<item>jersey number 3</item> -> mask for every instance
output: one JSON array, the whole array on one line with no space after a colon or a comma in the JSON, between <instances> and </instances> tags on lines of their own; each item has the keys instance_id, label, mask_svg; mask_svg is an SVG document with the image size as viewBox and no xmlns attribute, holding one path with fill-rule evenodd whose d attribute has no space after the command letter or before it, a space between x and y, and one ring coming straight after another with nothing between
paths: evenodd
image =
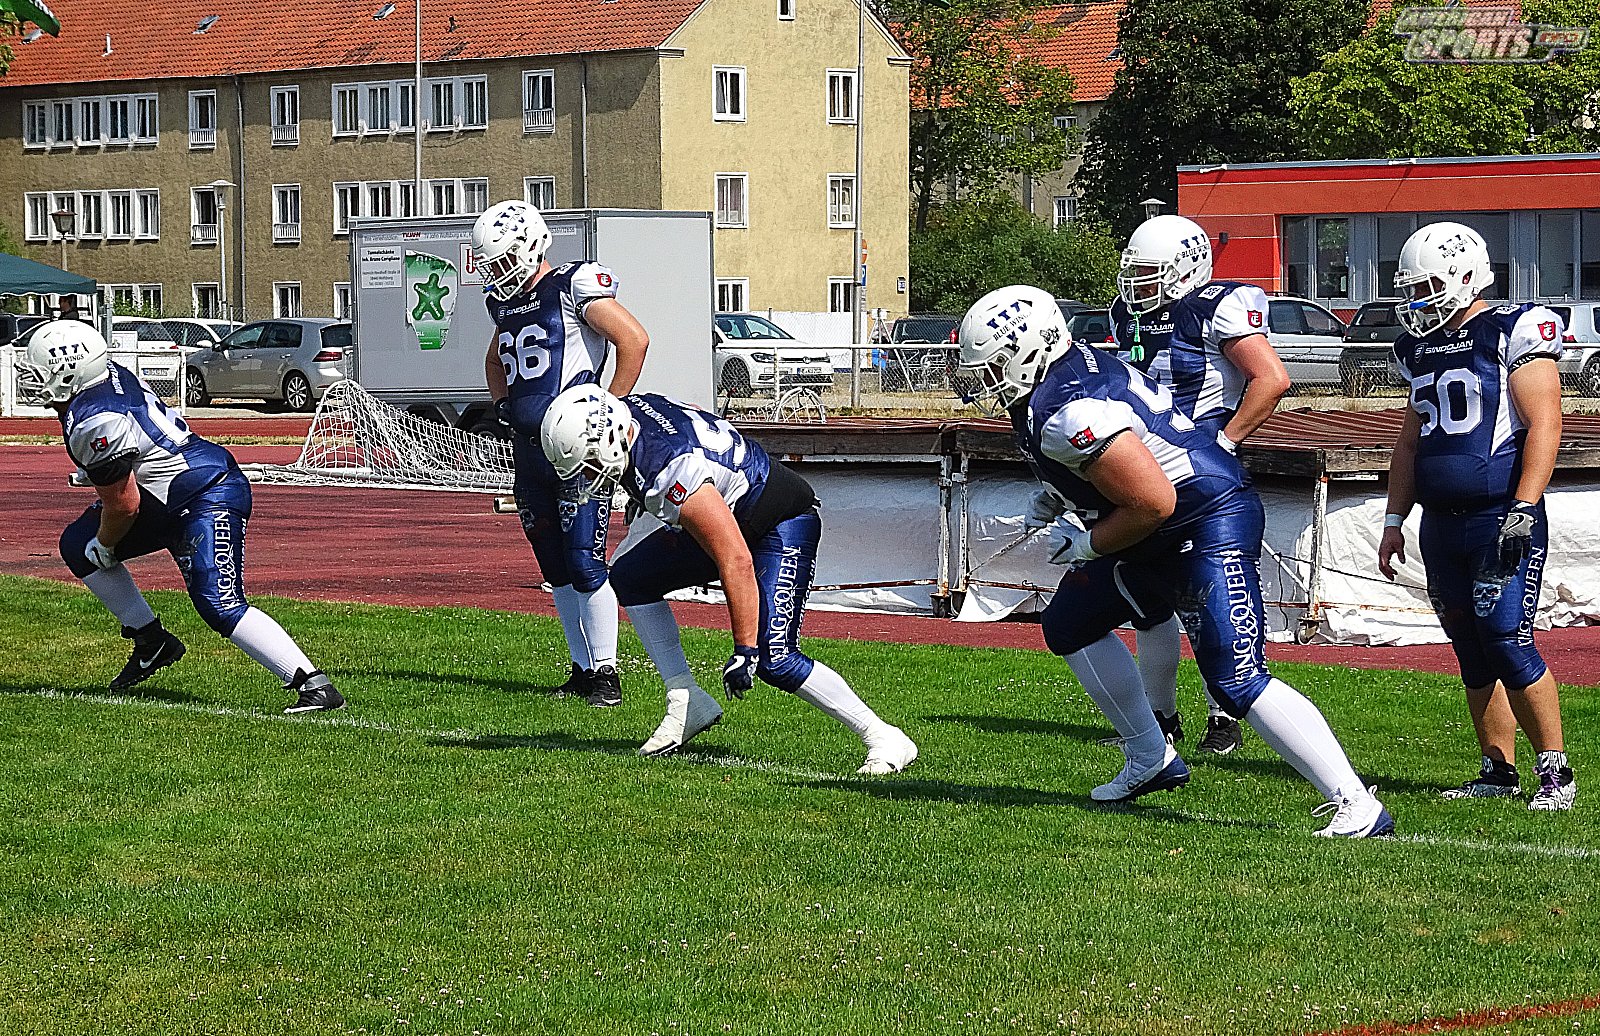
<instances>
[{"instance_id":1,"label":"jersey number 3","mask_svg":"<svg viewBox=\"0 0 1600 1036\"><path fill-rule=\"evenodd\" d=\"M1448 435L1468 434L1477 428L1482 419L1481 380L1475 372L1463 369L1450 369L1436 376L1430 372L1414 379L1411 397L1413 407L1421 418L1420 434L1425 437L1438 428Z\"/></svg>"},{"instance_id":2,"label":"jersey number 3","mask_svg":"<svg viewBox=\"0 0 1600 1036\"><path fill-rule=\"evenodd\" d=\"M519 380L534 381L550 367L550 353L545 344L547 337L545 330L537 324L528 324L515 337L509 332L500 333L497 339L499 355L505 372L506 382L509 386Z\"/></svg>"}]
</instances>

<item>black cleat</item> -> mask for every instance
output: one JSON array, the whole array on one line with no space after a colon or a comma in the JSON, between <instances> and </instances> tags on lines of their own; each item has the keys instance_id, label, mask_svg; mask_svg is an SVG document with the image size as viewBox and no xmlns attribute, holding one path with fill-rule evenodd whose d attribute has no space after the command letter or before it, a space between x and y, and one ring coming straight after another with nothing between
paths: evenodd
<instances>
[{"instance_id":1,"label":"black cleat","mask_svg":"<svg viewBox=\"0 0 1600 1036\"><path fill-rule=\"evenodd\" d=\"M1450 788L1441 792L1441 797L1447 800L1457 800L1469 798L1502 798L1517 797L1521 795L1520 780L1516 766L1484 755L1479 775L1455 788Z\"/></svg>"},{"instance_id":2,"label":"black cleat","mask_svg":"<svg viewBox=\"0 0 1600 1036\"><path fill-rule=\"evenodd\" d=\"M607 665L598 668L588 674L588 685L587 702L591 707L606 708L620 705L622 701L622 694L619 677L614 667Z\"/></svg>"},{"instance_id":3,"label":"black cleat","mask_svg":"<svg viewBox=\"0 0 1600 1036\"><path fill-rule=\"evenodd\" d=\"M1155 717L1167 743L1171 745L1184 739L1181 717L1179 713L1175 712L1169 716L1156 710Z\"/></svg>"},{"instance_id":4,"label":"black cleat","mask_svg":"<svg viewBox=\"0 0 1600 1036\"><path fill-rule=\"evenodd\" d=\"M567 680L562 684L554 688L552 693L557 696L564 696L587 697L589 690L592 673L573 662Z\"/></svg>"},{"instance_id":5,"label":"black cleat","mask_svg":"<svg viewBox=\"0 0 1600 1036\"><path fill-rule=\"evenodd\" d=\"M122 637L135 641L132 654L120 673L108 684L111 690L124 690L141 683L158 671L179 661L187 651L182 641L163 627L158 618L140 630L122 627Z\"/></svg>"},{"instance_id":6,"label":"black cleat","mask_svg":"<svg viewBox=\"0 0 1600 1036\"><path fill-rule=\"evenodd\" d=\"M296 714L315 711L332 711L344 707L345 701L325 674L320 669L307 673L303 670L297 670L294 680L285 686L285 690L296 693L297 701L283 710L287 714Z\"/></svg>"},{"instance_id":7,"label":"black cleat","mask_svg":"<svg viewBox=\"0 0 1600 1036\"><path fill-rule=\"evenodd\" d=\"M1241 725L1238 720L1228 716L1214 716L1208 716L1207 729L1198 746L1200 751L1219 755L1228 755L1242 746L1243 742Z\"/></svg>"}]
</instances>

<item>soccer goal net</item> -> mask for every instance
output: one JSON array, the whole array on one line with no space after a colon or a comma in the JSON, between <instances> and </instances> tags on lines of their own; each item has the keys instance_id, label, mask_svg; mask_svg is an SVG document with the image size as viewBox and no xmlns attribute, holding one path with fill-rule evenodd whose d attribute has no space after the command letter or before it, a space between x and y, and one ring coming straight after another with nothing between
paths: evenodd
<instances>
[{"instance_id":1,"label":"soccer goal net","mask_svg":"<svg viewBox=\"0 0 1600 1036\"><path fill-rule=\"evenodd\" d=\"M298 459L287 465L252 464L243 466L251 481L302 486L337 486L509 494L512 490L514 470L510 443L423 419L379 400L354 381L346 380L334 384L321 400Z\"/></svg>"}]
</instances>

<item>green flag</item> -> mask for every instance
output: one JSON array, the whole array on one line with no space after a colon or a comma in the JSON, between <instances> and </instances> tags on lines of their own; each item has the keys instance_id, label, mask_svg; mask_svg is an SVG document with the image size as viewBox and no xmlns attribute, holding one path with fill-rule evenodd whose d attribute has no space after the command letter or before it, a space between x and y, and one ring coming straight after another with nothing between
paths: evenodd
<instances>
[{"instance_id":1,"label":"green flag","mask_svg":"<svg viewBox=\"0 0 1600 1036\"><path fill-rule=\"evenodd\" d=\"M43 0L0 0L0 9L9 12L20 22L32 22L49 35L60 36L60 23Z\"/></svg>"}]
</instances>

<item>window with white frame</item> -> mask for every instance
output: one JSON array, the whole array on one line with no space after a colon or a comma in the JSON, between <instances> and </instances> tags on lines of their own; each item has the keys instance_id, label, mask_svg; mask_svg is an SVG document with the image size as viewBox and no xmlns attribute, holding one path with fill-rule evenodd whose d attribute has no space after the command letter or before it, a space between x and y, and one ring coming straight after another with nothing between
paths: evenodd
<instances>
[{"instance_id":1,"label":"window with white frame","mask_svg":"<svg viewBox=\"0 0 1600 1036\"><path fill-rule=\"evenodd\" d=\"M159 114L158 99L154 94L135 97L136 106L134 142L153 144L157 142L159 131Z\"/></svg>"},{"instance_id":2,"label":"window with white frame","mask_svg":"<svg viewBox=\"0 0 1600 1036\"><path fill-rule=\"evenodd\" d=\"M524 193L526 201L542 212L556 207L555 196L555 178L546 176L524 178Z\"/></svg>"},{"instance_id":3,"label":"window with white frame","mask_svg":"<svg viewBox=\"0 0 1600 1036\"><path fill-rule=\"evenodd\" d=\"M855 123L856 75L855 70L832 69L827 71L828 97L827 121L831 124L851 124Z\"/></svg>"},{"instance_id":4,"label":"window with white frame","mask_svg":"<svg viewBox=\"0 0 1600 1036\"><path fill-rule=\"evenodd\" d=\"M159 284L142 284L137 286L139 306L148 313L159 314L164 311L163 302L163 286Z\"/></svg>"},{"instance_id":5,"label":"window with white frame","mask_svg":"<svg viewBox=\"0 0 1600 1036\"><path fill-rule=\"evenodd\" d=\"M120 96L107 98L105 102L106 126L105 141L110 144L128 144L133 140L132 123L133 102L131 97Z\"/></svg>"},{"instance_id":6,"label":"window with white frame","mask_svg":"<svg viewBox=\"0 0 1600 1036\"><path fill-rule=\"evenodd\" d=\"M853 280L848 277L829 277L828 282L828 313L852 313L856 286Z\"/></svg>"},{"instance_id":7,"label":"window with white frame","mask_svg":"<svg viewBox=\"0 0 1600 1036\"><path fill-rule=\"evenodd\" d=\"M1073 196L1059 196L1054 198L1053 211L1053 227L1060 227L1073 221L1077 216L1077 209L1078 199Z\"/></svg>"},{"instance_id":8,"label":"window with white frame","mask_svg":"<svg viewBox=\"0 0 1600 1036\"><path fill-rule=\"evenodd\" d=\"M49 111L46 102L25 102L24 109L24 146L32 148L47 147L52 139L49 130Z\"/></svg>"},{"instance_id":9,"label":"window with white frame","mask_svg":"<svg viewBox=\"0 0 1600 1036\"><path fill-rule=\"evenodd\" d=\"M362 108L361 127L363 132L374 133L389 132L393 127L393 113L391 103L392 89L389 83L366 85Z\"/></svg>"},{"instance_id":10,"label":"window with white frame","mask_svg":"<svg viewBox=\"0 0 1600 1036\"><path fill-rule=\"evenodd\" d=\"M777 0L777 16L779 20L795 20L796 0Z\"/></svg>"},{"instance_id":11,"label":"window with white frame","mask_svg":"<svg viewBox=\"0 0 1600 1036\"><path fill-rule=\"evenodd\" d=\"M273 243L298 243L301 239L301 188L299 184L283 184L273 186Z\"/></svg>"},{"instance_id":12,"label":"window with white frame","mask_svg":"<svg viewBox=\"0 0 1600 1036\"><path fill-rule=\"evenodd\" d=\"M350 282L335 282L333 286L333 304L332 313L334 318L338 320L349 320L352 315L352 294Z\"/></svg>"},{"instance_id":13,"label":"window with white frame","mask_svg":"<svg viewBox=\"0 0 1600 1036\"><path fill-rule=\"evenodd\" d=\"M79 240L88 239L102 239L105 235L104 208L104 196L99 192L83 192L79 194L77 236Z\"/></svg>"},{"instance_id":14,"label":"window with white frame","mask_svg":"<svg viewBox=\"0 0 1600 1036\"><path fill-rule=\"evenodd\" d=\"M152 241L159 239L161 226L159 190L154 189L135 191L136 209L135 240Z\"/></svg>"},{"instance_id":15,"label":"window with white frame","mask_svg":"<svg viewBox=\"0 0 1600 1036\"><path fill-rule=\"evenodd\" d=\"M737 312L746 310L748 306L748 278L716 279L717 312Z\"/></svg>"},{"instance_id":16,"label":"window with white frame","mask_svg":"<svg viewBox=\"0 0 1600 1036\"><path fill-rule=\"evenodd\" d=\"M76 143L75 116L75 103L70 100L57 100L52 103L52 136L55 143L70 146Z\"/></svg>"},{"instance_id":17,"label":"window with white frame","mask_svg":"<svg viewBox=\"0 0 1600 1036\"><path fill-rule=\"evenodd\" d=\"M415 94L415 85L413 81L402 81L395 84L396 106L396 127L399 132L414 132L416 111Z\"/></svg>"},{"instance_id":18,"label":"window with white frame","mask_svg":"<svg viewBox=\"0 0 1600 1036\"><path fill-rule=\"evenodd\" d=\"M397 210L396 215L402 218L410 218L418 215L416 184L412 181L402 181L397 184Z\"/></svg>"},{"instance_id":19,"label":"window with white frame","mask_svg":"<svg viewBox=\"0 0 1600 1036\"><path fill-rule=\"evenodd\" d=\"M194 316L202 319L218 319L222 318L220 284L213 282L194 282L192 286L192 296Z\"/></svg>"},{"instance_id":20,"label":"window with white frame","mask_svg":"<svg viewBox=\"0 0 1600 1036\"><path fill-rule=\"evenodd\" d=\"M460 126L464 129L482 129L487 127L488 121L487 96L487 81L485 77L474 77L460 80L460 99L461 111Z\"/></svg>"},{"instance_id":21,"label":"window with white frame","mask_svg":"<svg viewBox=\"0 0 1600 1036\"><path fill-rule=\"evenodd\" d=\"M299 282L274 282L274 318L292 318L301 316L301 286Z\"/></svg>"},{"instance_id":22,"label":"window with white frame","mask_svg":"<svg viewBox=\"0 0 1600 1036\"><path fill-rule=\"evenodd\" d=\"M273 145L296 145L299 140L299 122L298 87L293 86L271 88L270 96L271 118L271 137Z\"/></svg>"},{"instance_id":23,"label":"window with white frame","mask_svg":"<svg viewBox=\"0 0 1600 1036\"><path fill-rule=\"evenodd\" d=\"M429 182L429 209L428 214L433 216L452 215L457 212L456 181L452 180L434 180Z\"/></svg>"},{"instance_id":24,"label":"window with white frame","mask_svg":"<svg viewBox=\"0 0 1600 1036\"><path fill-rule=\"evenodd\" d=\"M1076 129L1077 121L1076 115L1061 115L1054 117L1053 123L1056 128L1065 134L1070 134Z\"/></svg>"},{"instance_id":25,"label":"window with white frame","mask_svg":"<svg viewBox=\"0 0 1600 1036\"><path fill-rule=\"evenodd\" d=\"M393 217L394 182L385 181L381 182L370 182L365 184L365 206L361 214L365 216L378 217Z\"/></svg>"},{"instance_id":26,"label":"window with white frame","mask_svg":"<svg viewBox=\"0 0 1600 1036\"><path fill-rule=\"evenodd\" d=\"M465 214L478 214L484 212L488 207L488 179L468 179L461 181L461 211Z\"/></svg>"},{"instance_id":27,"label":"window with white frame","mask_svg":"<svg viewBox=\"0 0 1600 1036\"><path fill-rule=\"evenodd\" d=\"M448 131L455 129L456 119L456 102L455 83L451 80L437 80L428 82L429 100L427 124L430 131Z\"/></svg>"},{"instance_id":28,"label":"window with white frame","mask_svg":"<svg viewBox=\"0 0 1600 1036\"><path fill-rule=\"evenodd\" d=\"M191 149L206 149L215 147L217 132L217 104L215 91L191 91L189 95L189 145Z\"/></svg>"},{"instance_id":29,"label":"window with white frame","mask_svg":"<svg viewBox=\"0 0 1600 1036\"><path fill-rule=\"evenodd\" d=\"M51 221L52 239L58 240L65 236L70 237L76 235L78 227L77 215L77 195L73 192L51 193L51 213L64 210L73 213L73 218L67 221L68 229L66 235L54 231L54 220Z\"/></svg>"},{"instance_id":30,"label":"window with white frame","mask_svg":"<svg viewBox=\"0 0 1600 1036\"><path fill-rule=\"evenodd\" d=\"M553 70L535 70L523 72L523 132L536 133L553 132L555 127L555 76Z\"/></svg>"},{"instance_id":31,"label":"window with white frame","mask_svg":"<svg viewBox=\"0 0 1600 1036\"><path fill-rule=\"evenodd\" d=\"M50 197L44 193L25 193L25 240L31 242L40 242L49 241L53 235L53 228L50 216L52 209Z\"/></svg>"},{"instance_id":32,"label":"window with white frame","mask_svg":"<svg viewBox=\"0 0 1600 1036\"><path fill-rule=\"evenodd\" d=\"M713 116L715 121L746 121L745 92L745 69L741 67L713 67Z\"/></svg>"},{"instance_id":33,"label":"window with white frame","mask_svg":"<svg viewBox=\"0 0 1600 1036\"><path fill-rule=\"evenodd\" d=\"M103 98L86 98L80 101L79 140L80 145L95 145L103 142Z\"/></svg>"},{"instance_id":34,"label":"window with white frame","mask_svg":"<svg viewBox=\"0 0 1600 1036\"><path fill-rule=\"evenodd\" d=\"M107 284L105 289L114 307L120 306L131 309L135 303L137 286L133 284Z\"/></svg>"},{"instance_id":35,"label":"window with white frame","mask_svg":"<svg viewBox=\"0 0 1600 1036\"><path fill-rule=\"evenodd\" d=\"M361 116L362 104L361 90L356 85L336 85L333 89L333 133L334 137L359 135L364 129Z\"/></svg>"},{"instance_id":36,"label":"window with white frame","mask_svg":"<svg viewBox=\"0 0 1600 1036\"><path fill-rule=\"evenodd\" d=\"M109 219L106 237L111 240L129 240L133 237L134 221L133 191L125 190L107 192L107 205L109 212Z\"/></svg>"},{"instance_id":37,"label":"window with white frame","mask_svg":"<svg viewBox=\"0 0 1600 1036\"><path fill-rule=\"evenodd\" d=\"M349 233L349 220L361 214L362 185L358 183L335 183L333 187L334 197L333 231L336 236Z\"/></svg>"},{"instance_id":38,"label":"window with white frame","mask_svg":"<svg viewBox=\"0 0 1600 1036\"><path fill-rule=\"evenodd\" d=\"M748 173L717 173L715 177L715 225L720 228L740 228L748 226L747 198Z\"/></svg>"},{"instance_id":39,"label":"window with white frame","mask_svg":"<svg viewBox=\"0 0 1600 1036\"><path fill-rule=\"evenodd\" d=\"M220 211L216 189L209 187L191 188L191 244L216 244L218 240L218 230L220 219Z\"/></svg>"},{"instance_id":40,"label":"window with white frame","mask_svg":"<svg viewBox=\"0 0 1600 1036\"><path fill-rule=\"evenodd\" d=\"M828 227L833 228L853 228L855 224L855 181L853 175L836 175L828 175L827 184L827 209Z\"/></svg>"}]
</instances>

